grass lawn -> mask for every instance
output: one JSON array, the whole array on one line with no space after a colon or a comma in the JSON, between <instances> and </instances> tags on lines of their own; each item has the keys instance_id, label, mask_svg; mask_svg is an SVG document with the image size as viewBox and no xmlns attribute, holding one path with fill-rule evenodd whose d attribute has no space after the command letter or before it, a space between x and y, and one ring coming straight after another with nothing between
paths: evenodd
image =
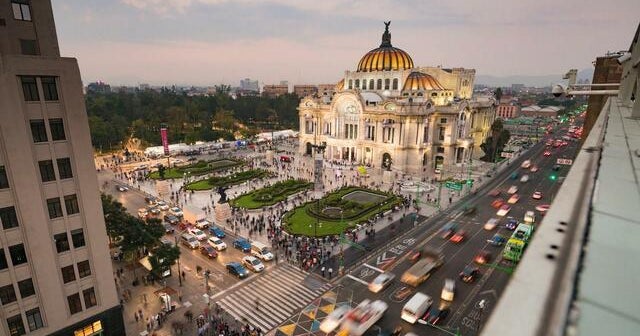
<instances>
[{"instance_id":1,"label":"grass lawn","mask_svg":"<svg viewBox=\"0 0 640 336\"><path fill-rule=\"evenodd\" d=\"M248 209L257 209L265 206L269 206L277 203L298 192L309 189L313 186L313 183L301 180L292 180L280 181L269 187L262 188L242 195L230 201L231 205Z\"/></svg>"},{"instance_id":2,"label":"grass lawn","mask_svg":"<svg viewBox=\"0 0 640 336\"><path fill-rule=\"evenodd\" d=\"M207 161L199 161L195 163L183 166L175 167L165 170L165 179L170 179L183 178L184 174L188 172L192 176L198 176L203 175L220 170L241 165L243 162L229 159L217 159L219 160ZM153 179L160 179L160 174L156 171L149 174L149 177Z\"/></svg>"},{"instance_id":3,"label":"grass lawn","mask_svg":"<svg viewBox=\"0 0 640 336\"><path fill-rule=\"evenodd\" d=\"M322 236L338 234L342 233L345 229L365 222L377 214L391 209L403 201L400 197L390 194L369 190L363 188L347 187L326 195L320 202L319 212L318 210L317 201L308 202L286 213L282 220L286 231L291 234L310 236ZM358 191L375 194L378 201L364 203L342 198L355 191ZM344 220L339 211L335 211L336 206L343 209ZM335 209L330 212L325 213L323 209L329 208ZM315 227L320 217L320 224ZM360 203L356 206L352 203ZM385 196L383 199L379 195Z\"/></svg>"},{"instance_id":4,"label":"grass lawn","mask_svg":"<svg viewBox=\"0 0 640 336\"><path fill-rule=\"evenodd\" d=\"M225 187L242 183L251 179L267 177L271 175L271 173L265 170L259 169L250 170L236 173L226 176L216 176L206 179L199 180L186 185L186 190L193 190L197 191L204 190L208 190L212 189L216 187Z\"/></svg>"}]
</instances>

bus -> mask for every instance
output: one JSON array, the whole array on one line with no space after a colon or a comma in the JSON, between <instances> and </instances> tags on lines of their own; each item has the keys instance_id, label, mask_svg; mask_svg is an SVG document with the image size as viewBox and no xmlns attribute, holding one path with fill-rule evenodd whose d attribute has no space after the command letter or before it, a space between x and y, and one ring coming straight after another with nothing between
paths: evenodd
<instances>
[{"instance_id":1,"label":"bus","mask_svg":"<svg viewBox=\"0 0 640 336\"><path fill-rule=\"evenodd\" d=\"M533 233L534 227L530 224L520 223L516 228L513 233L511 237L507 242L503 251L503 258L507 260L517 262L521 259L525 249Z\"/></svg>"}]
</instances>

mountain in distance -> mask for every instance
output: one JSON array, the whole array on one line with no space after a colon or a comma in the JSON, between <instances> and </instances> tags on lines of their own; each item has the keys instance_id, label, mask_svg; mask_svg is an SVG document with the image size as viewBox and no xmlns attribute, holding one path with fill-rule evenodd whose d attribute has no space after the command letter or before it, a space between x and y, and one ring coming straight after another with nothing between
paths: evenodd
<instances>
[{"instance_id":1,"label":"mountain in distance","mask_svg":"<svg viewBox=\"0 0 640 336\"><path fill-rule=\"evenodd\" d=\"M540 75L536 76L532 75L516 75L500 77L501 76L483 75L477 75L476 77L475 84L480 84L495 87L509 87L513 84L523 84L530 87L544 87L559 83L564 83L567 81L562 79L564 74L558 74L556 75ZM593 69L583 69L578 71L578 75L577 77L578 81L582 81L587 80L590 84L594 71Z\"/></svg>"}]
</instances>

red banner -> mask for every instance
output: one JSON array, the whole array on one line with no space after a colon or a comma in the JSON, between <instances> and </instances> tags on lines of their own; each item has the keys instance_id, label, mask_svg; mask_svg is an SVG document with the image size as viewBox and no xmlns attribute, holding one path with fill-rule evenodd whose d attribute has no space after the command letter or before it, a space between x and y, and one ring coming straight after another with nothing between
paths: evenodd
<instances>
[{"instance_id":1,"label":"red banner","mask_svg":"<svg viewBox=\"0 0 640 336\"><path fill-rule=\"evenodd\" d=\"M169 146L167 134L167 129L165 128L161 128L160 131L161 135L161 139L164 150L164 153L165 155L169 155Z\"/></svg>"}]
</instances>

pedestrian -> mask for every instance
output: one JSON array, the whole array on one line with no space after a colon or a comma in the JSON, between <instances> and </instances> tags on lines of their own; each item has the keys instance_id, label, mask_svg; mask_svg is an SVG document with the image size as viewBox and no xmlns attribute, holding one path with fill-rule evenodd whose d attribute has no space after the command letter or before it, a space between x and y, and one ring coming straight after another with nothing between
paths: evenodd
<instances>
[{"instance_id":1,"label":"pedestrian","mask_svg":"<svg viewBox=\"0 0 640 336\"><path fill-rule=\"evenodd\" d=\"M332 277L333 269L330 267L328 270L329 279L333 278Z\"/></svg>"},{"instance_id":2,"label":"pedestrian","mask_svg":"<svg viewBox=\"0 0 640 336\"><path fill-rule=\"evenodd\" d=\"M139 320L138 312L136 312L138 311L134 312L134 317L137 323Z\"/></svg>"},{"instance_id":3,"label":"pedestrian","mask_svg":"<svg viewBox=\"0 0 640 336\"><path fill-rule=\"evenodd\" d=\"M325 277L325 269L324 265L321 269L321 273L323 278Z\"/></svg>"}]
</instances>

